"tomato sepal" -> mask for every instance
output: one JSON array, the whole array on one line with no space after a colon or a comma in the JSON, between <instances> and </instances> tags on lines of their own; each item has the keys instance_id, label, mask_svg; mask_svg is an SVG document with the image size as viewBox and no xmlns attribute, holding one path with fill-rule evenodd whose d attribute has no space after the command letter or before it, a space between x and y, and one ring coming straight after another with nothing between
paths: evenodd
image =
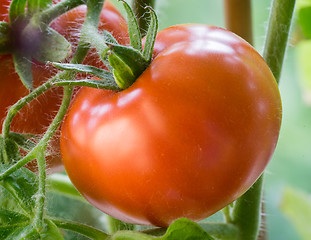
<instances>
[{"instance_id":1,"label":"tomato sepal","mask_svg":"<svg viewBox=\"0 0 311 240\"><path fill-rule=\"evenodd\" d=\"M12 0L11 5L10 3L9 14L9 18L11 23L15 22L18 18L25 17L26 13L25 14L26 2L28 1L24 0Z\"/></svg>"},{"instance_id":2,"label":"tomato sepal","mask_svg":"<svg viewBox=\"0 0 311 240\"><path fill-rule=\"evenodd\" d=\"M95 67L94 66L79 64L61 63L53 62L52 65L62 70L70 70L82 73L91 74L103 80L113 81L113 77L112 73L106 70Z\"/></svg>"},{"instance_id":3,"label":"tomato sepal","mask_svg":"<svg viewBox=\"0 0 311 240\"><path fill-rule=\"evenodd\" d=\"M141 73L146 69L149 64L149 63L142 53L135 49L131 47L127 47L125 46L108 43L106 43L111 51L123 61L131 70L136 78L138 78ZM115 66L115 69L118 70L118 66Z\"/></svg>"},{"instance_id":4,"label":"tomato sepal","mask_svg":"<svg viewBox=\"0 0 311 240\"><path fill-rule=\"evenodd\" d=\"M144 46L143 55L148 62L150 63L152 59L153 51L154 46L158 29L158 20L157 16L154 11L150 6L145 7L148 9L149 9L151 17L148 30L146 37L145 45Z\"/></svg>"},{"instance_id":5,"label":"tomato sepal","mask_svg":"<svg viewBox=\"0 0 311 240\"><path fill-rule=\"evenodd\" d=\"M109 90L118 91L122 90L115 82L103 81L96 80L92 79L82 79L84 80L70 81L62 81L54 83L54 86L82 86L94 88L98 89L102 89Z\"/></svg>"},{"instance_id":6,"label":"tomato sepal","mask_svg":"<svg viewBox=\"0 0 311 240\"><path fill-rule=\"evenodd\" d=\"M132 9L126 1L122 0L120 0L123 4L127 16L128 30L130 39L130 43L133 48L137 50L142 52L142 44L141 35L138 23L134 13Z\"/></svg>"},{"instance_id":7,"label":"tomato sepal","mask_svg":"<svg viewBox=\"0 0 311 240\"><path fill-rule=\"evenodd\" d=\"M83 73L90 74L102 80L90 79L72 80L60 80L53 83L56 86L84 86L91 87L99 89L114 90L118 91L121 90L117 84L114 77L113 73L109 71L92 66L80 64L76 64L58 63L54 62L53 65L58 68L62 70L73 71Z\"/></svg>"},{"instance_id":8,"label":"tomato sepal","mask_svg":"<svg viewBox=\"0 0 311 240\"><path fill-rule=\"evenodd\" d=\"M34 14L39 12L52 6L53 2L52 0L27 0L27 15L31 15L30 16L34 15Z\"/></svg>"},{"instance_id":9,"label":"tomato sepal","mask_svg":"<svg viewBox=\"0 0 311 240\"><path fill-rule=\"evenodd\" d=\"M108 58L110 64L113 68L113 73L116 84L122 89L125 89L132 85L136 79L136 78L133 72L128 65L123 62L117 55L112 52L110 52Z\"/></svg>"},{"instance_id":10,"label":"tomato sepal","mask_svg":"<svg viewBox=\"0 0 311 240\"><path fill-rule=\"evenodd\" d=\"M17 52L13 54L13 60L15 68L15 72L16 71L25 87L31 91L34 89L33 84L32 65L32 60L30 56L24 56L20 53Z\"/></svg>"},{"instance_id":11,"label":"tomato sepal","mask_svg":"<svg viewBox=\"0 0 311 240\"><path fill-rule=\"evenodd\" d=\"M47 28L42 34L42 37L40 41L40 45L39 50L34 52L33 58L34 58L40 62L45 63L49 61L54 62L59 62L64 60L70 55L72 51L71 48L71 44L61 35L51 28Z\"/></svg>"}]
</instances>

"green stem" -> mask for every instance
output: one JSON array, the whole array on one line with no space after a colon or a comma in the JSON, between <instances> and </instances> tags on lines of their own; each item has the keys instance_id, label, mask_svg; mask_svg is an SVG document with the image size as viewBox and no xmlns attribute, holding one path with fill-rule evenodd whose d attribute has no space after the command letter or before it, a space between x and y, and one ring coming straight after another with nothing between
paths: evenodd
<instances>
[{"instance_id":1,"label":"green stem","mask_svg":"<svg viewBox=\"0 0 311 240\"><path fill-rule=\"evenodd\" d=\"M35 148L39 173L39 187L37 195L37 200L36 204L37 206L37 210L34 222L35 227L39 230L43 227L43 222L45 202L46 188L46 165L45 158L44 154L49 141L55 133L64 117L69 106L73 89L69 87L64 87L64 95L62 103L58 112L53 121L46 132L43 137L36 146ZM69 74L69 76L71 75L73 74Z\"/></svg>"},{"instance_id":2,"label":"green stem","mask_svg":"<svg viewBox=\"0 0 311 240\"><path fill-rule=\"evenodd\" d=\"M38 231L39 232L43 228L43 224L44 210L46 198L45 199L46 191L46 173L45 168L46 170L46 165L44 153L45 151L45 147L42 147L37 153L37 161L39 172L39 182L38 191L36 197L36 204L37 208L34 219L34 226Z\"/></svg>"},{"instance_id":3,"label":"green stem","mask_svg":"<svg viewBox=\"0 0 311 240\"><path fill-rule=\"evenodd\" d=\"M272 9L271 9L269 22L267 34L265 42L265 46L263 56L274 75L274 76L278 83L280 78L282 67L283 61L287 45L290 28L295 5L295 0L274 0L272 4Z\"/></svg>"},{"instance_id":4,"label":"green stem","mask_svg":"<svg viewBox=\"0 0 311 240\"><path fill-rule=\"evenodd\" d=\"M99 240L103 240L108 239L111 237L109 235L104 232L92 227L88 226L87 225L75 222L62 220L56 219L50 219L56 226L62 229L67 230L73 231L90 238L90 239Z\"/></svg>"},{"instance_id":5,"label":"green stem","mask_svg":"<svg viewBox=\"0 0 311 240\"><path fill-rule=\"evenodd\" d=\"M149 24L149 19L150 13L149 9L146 8L146 6L149 6L153 8L154 10L155 4L155 0L134 0L132 4L133 6L133 10L137 19L140 30L142 37L145 36L148 30Z\"/></svg>"},{"instance_id":6,"label":"green stem","mask_svg":"<svg viewBox=\"0 0 311 240\"><path fill-rule=\"evenodd\" d=\"M49 89L53 87L50 80L37 88L28 95L19 100L19 101L12 106L11 106L5 119L3 123L2 131L3 135L4 138L8 138L10 130L10 126L12 121L14 117L23 107L43 93Z\"/></svg>"},{"instance_id":7,"label":"green stem","mask_svg":"<svg viewBox=\"0 0 311 240\"><path fill-rule=\"evenodd\" d=\"M238 232L235 239L244 240L253 240L257 239L259 229L260 221L260 214L261 210L260 208L262 185L262 176L248 191L237 200L232 212L232 216L230 216L229 205L224 213L227 223L232 223L238 228ZM251 4L250 0L225 0L224 2L226 22L226 26L228 30L232 31L243 38L251 44L253 40L252 34L252 25Z\"/></svg>"},{"instance_id":8,"label":"green stem","mask_svg":"<svg viewBox=\"0 0 311 240\"><path fill-rule=\"evenodd\" d=\"M86 39L90 39L87 41L90 41L91 45L92 45L96 48L99 53L99 55L103 55L108 50L108 46L106 45L104 37L99 33L97 28L95 26L91 25L85 27L85 33L82 37Z\"/></svg>"},{"instance_id":9,"label":"green stem","mask_svg":"<svg viewBox=\"0 0 311 240\"><path fill-rule=\"evenodd\" d=\"M18 112L20 110L31 101L49 89L53 86L53 81L60 79L58 78L65 79L70 79L73 77L73 73L71 72L64 71L54 77L47 82L37 88L27 96L21 99L15 104L10 108L8 113L3 124L3 128L2 130L4 138L8 138L10 130L10 125L14 117ZM46 147L49 141L59 126L66 112L67 108L61 110L62 106L61 106L59 111L55 118L49 127L49 128L37 145L22 159L13 165L1 174L0 175L0 180L6 177L32 160L36 158L38 152L41 151L42 147ZM75 61L83 61L84 55L76 54L73 59ZM64 93L66 92L66 88L70 88L72 92L72 87L64 87ZM70 102L70 98L67 97L66 101Z\"/></svg>"},{"instance_id":10,"label":"green stem","mask_svg":"<svg viewBox=\"0 0 311 240\"><path fill-rule=\"evenodd\" d=\"M65 115L70 104L73 88L69 86L64 87L64 91L62 103L57 114L50 125L43 137L35 147L38 166L39 168L39 186L37 195L37 199L36 203L37 209L34 220L34 224L38 231L42 230L43 224L45 203L46 187L46 166L44 154L49 141L53 136L58 128ZM100 11L102 10L103 1L89 0L88 5L88 10L85 22L88 23L93 23L96 27L98 24ZM77 63L81 63L86 55L89 49L86 45L85 47L82 39L82 43L78 45L84 47L78 47L78 48L71 62ZM71 79L75 77L75 72L65 72L66 76L65 80L66 79ZM100 7L98 12L98 7Z\"/></svg>"},{"instance_id":11,"label":"green stem","mask_svg":"<svg viewBox=\"0 0 311 240\"><path fill-rule=\"evenodd\" d=\"M288 38L295 2L295 0L274 0L269 21L269 26L265 44L264 57L267 63L271 69L278 83L279 81L280 75ZM237 200L233 212L233 223L240 229L238 239L243 240L253 240L257 239L259 227L260 219L261 200L263 180L263 176L261 176L253 186L242 196Z\"/></svg>"},{"instance_id":12,"label":"green stem","mask_svg":"<svg viewBox=\"0 0 311 240\"><path fill-rule=\"evenodd\" d=\"M14 172L25 165L26 164L36 158L36 152L35 148L27 154L23 159L19 161L15 164L13 165L5 171L0 174L0 180L1 180L7 177Z\"/></svg>"},{"instance_id":13,"label":"green stem","mask_svg":"<svg viewBox=\"0 0 311 240\"><path fill-rule=\"evenodd\" d=\"M85 0L64 0L54 5L41 13L37 16L37 22L39 22L42 24L47 25L51 22L56 18L61 15L76 7L80 5L85 4Z\"/></svg>"},{"instance_id":14,"label":"green stem","mask_svg":"<svg viewBox=\"0 0 311 240\"><path fill-rule=\"evenodd\" d=\"M258 235L259 228L260 222L261 204L261 200L263 180L263 176L261 176L249 190L237 200L233 209L232 218L232 223L236 225L239 230L237 239L242 240L256 240Z\"/></svg>"},{"instance_id":15,"label":"green stem","mask_svg":"<svg viewBox=\"0 0 311 240\"><path fill-rule=\"evenodd\" d=\"M224 219L226 223L228 223L232 222L231 210L231 206L229 205L227 206L226 207L222 209L223 214L225 219Z\"/></svg>"}]
</instances>

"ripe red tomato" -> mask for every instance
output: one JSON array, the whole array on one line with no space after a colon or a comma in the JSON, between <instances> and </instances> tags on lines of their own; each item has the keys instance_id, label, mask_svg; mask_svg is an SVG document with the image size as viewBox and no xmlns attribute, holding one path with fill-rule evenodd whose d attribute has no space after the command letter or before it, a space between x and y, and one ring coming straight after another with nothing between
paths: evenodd
<instances>
[{"instance_id":1,"label":"ripe red tomato","mask_svg":"<svg viewBox=\"0 0 311 240\"><path fill-rule=\"evenodd\" d=\"M57 111L61 102L62 87L58 87L48 91L26 106L17 114L12 123L11 131L23 133L29 133L39 135L43 134L51 122ZM3 121L9 107L18 101L21 97L25 96L29 93L20 80L14 69L12 58L10 54L0 56L0 126L2 126ZM61 16L52 22L51 27L67 38L73 45L77 45L79 38L79 30L86 14L86 6L82 5ZM109 1L106 1L100 17L100 30L105 29L111 31L118 40L125 45L128 41L127 25L123 17ZM33 65L34 87L39 86L56 73L52 68L34 61ZM52 151L48 157L48 166L50 172L56 171L62 166L61 162L59 146L59 138L54 138L50 147ZM8 21L8 8L11 0L0 0L0 20ZM98 57L93 53L86 58L86 63L98 66L102 66ZM33 170L35 166L33 162L29 167Z\"/></svg>"},{"instance_id":2,"label":"ripe red tomato","mask_svg":"<svg viewBox=\"0 0 311 240\"><path fill-rule=\"evenodd\" d=\"M261 56L246 42L229 31L207 25L190 24L171 27L158 33L155 48L156 56L151 64L132 86L120 92L83 88L79 91L63 124L61 138L61 150L65 168L74 185L89 202L109 215L127 222L160 226L167 226L174 220L181 217L186 217L193 220L199 220L207 217L229 204L243 194L261 174L269 161L275 149L281 124L282 111L279 91L273 75Z\"/></svg>"}]
</instances>

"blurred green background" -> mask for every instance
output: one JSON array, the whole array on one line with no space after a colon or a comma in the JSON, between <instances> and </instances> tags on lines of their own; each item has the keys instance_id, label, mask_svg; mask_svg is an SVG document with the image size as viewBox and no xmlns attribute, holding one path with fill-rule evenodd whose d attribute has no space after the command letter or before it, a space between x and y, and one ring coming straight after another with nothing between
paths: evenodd
<instances>
[{"instance_id":1,"label":"blurred green background","mask_svg":"<svg viewBox=\"0 0 311 240\"><path fill-rule=\"evenodd\" d=\"M283 104L283 119L280 137L276 151L265 173L265 181L264 198L266 209L266 215L267 223L266 230L268 234L268 239L275 240L309 240L307 239L302 239L292 224L281 211L280 206L284 191L288 186L311 193L311 150L308 145L311 137L311 106L307 106L302 99L302 93L299 80L300 76L297 70L296 50L291 37L291 41L289 42L280 82L280 87ZM160 29L173 25L183 23L204 23L224 27L223 1L219 0L156 0L156 11L159 17L159 25ZM255 48L262 54L269 15L271 0L252 0L253 17L253 21ZM89 212L80 206L78 213L76 205L72 203L68 206L62 201L57 201L56 197L51 194L49 209L57 209L65 215L60 217L67 218L66 213L73 219L82 220L100 227L101 223L98 219L105 220L99 212L92 208L92 214L98 217L96 221L93 216L88 218ZM79 237L72 237L72 239L83 239Z\"/></svg>"}]
</instances>

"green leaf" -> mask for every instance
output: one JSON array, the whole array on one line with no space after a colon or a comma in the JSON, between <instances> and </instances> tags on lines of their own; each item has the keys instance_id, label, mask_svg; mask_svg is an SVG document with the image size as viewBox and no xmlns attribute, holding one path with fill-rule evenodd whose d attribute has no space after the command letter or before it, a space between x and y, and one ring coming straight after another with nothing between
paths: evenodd
<instances>
[{"instance_id":1,"label":"green leaf","mask_svg":"<svg viewBox=\"0 0 311 240\"><path fill-rule=\"evenodd\" d=\"M303 97L306 103L306 104L311 105L311 63L310 59L311 53L311 40L305 40L296 45L297 65L300 76L299 79L303 94Z\"/></svg>"},{"instance_id":2,"label":"green leaf","mask_svg":"<svg viewBox=\"0 0 311 240\"><path fill-rule=\"evenodd\" d=\"M16 162L21 159L21 156L18 145L17 144L14 140L10 139L3 139L3 138L0 134L0 156L1 160L0 162L5 163L12 163Z\"/></svg>"},{"instance_id":3,"label":"green leaf","mask_svg":"<svg viewBox=\"0 0 311 240\"><path fill-rule=\"evenodd\" d=\"M27 0L27 14L30 16L34 15L33 14L48 8L48 7L52 5L53 1L51 0Z\"/></svg>"},{"instance_id":4,"label":"green leaf","mask_svg":"<svg viewBox=\"0 0 311 240\"><path fill-rule=\"evenodd\" d=\"M6 217L9 221L1 223L0 228L0 239L11 240L35 240L39 239L44 240L63 240L64 236L60 230L51 220L45 219L43 227L39 232L34 228L28 218L22 216L18 216L14 213L6 212L0 210L0 219ZM5 223L9 222L10 224Z\"/></svg>"},{"instance_id":5,"label":"green leaf","mask_svg":"<svg viewBox=\"0 0 311 240\"><path fill-rule=\"evenodd\" d=\"M28 225L29 221L29 218L24 215L14 212L0 209L0 239L4 239L17 229L24 226Z\"/></svg>"},{"instance_id":6,"label":"green leaf","mask_svg":"<svg viewBox=\"0 0 311 240\"><path fill-rule=\"evenodd\" d=\"M25 16L26 0L12 0L11 5L10 3L9 14L9 18L11 23L12 23L18 19L16 18L19 18Z\"/></svg>"},{"instance_id":7,"label":"green leaf","mask_svg":"<svg viewBox=\"0 0 311 240\"><path fill-rule=\"evenodd\" d=\"M10 40L11 42L10 35L10 25L6 22L0 22L0 54L10 53L11 52L10 45Z\"/></svg>"},{"instance_id":8,"label":"green leaf","mask_svg":"<svg viewBox=\"0 0 311 240\"><path fill-rule=\"evenodd\" d=\"M37 59L39 61L44 63L49 61L54 62L59 62L65 60L71 53L71 45L64 37L54 30L50 28L47 28L42 34L42 39L40 39L41 46L40 46L39 50L34 53L33 58Z\"/></svg>"},{"instance_id":9,"label":"green leaf","mask_svg":"<svg viewBox=\"0 0 311 240\"><path fill-rule=\"evenodd\" d=\"M42 240L61 240L65 238L60 230L51 220L45 219L44 223L44 227L43 228L40 232L40 236Z\"/></svg>"},{"instance_id":10,"label":"green leaf","mask_svg":"<svg viewBox=\"0 0 311 240\"><path fill-rule=\"evenodd\" d=\"M10 240L35 240L39 239L44 240L56 240L54 239L61 240L65 238L60 230L52 221L45 219L44 222L43 228L39 232L33 227L29 221L28 222L24 222L24 224L15 224L14 228L7 226L3 227L0 227L0 235L1 239Z\"/></svg>"},{"instance_id":11,"label":"green leaf","mask_svg":"<svg viewBox=\"0 0 311 240\"><path fill-rule=\"evenodd\" d=\"M18 228L6 237L5 240L36 240L40 239L40 236L37 230L32 227L34 226L28 225L26 226L20 227Z\"/></svg>"},{"instance_id":12,"label":"green leaf","mask_svg":"<svg viewBox=\"0 0 311 240\"><path fill-rule=\"evenodd\" d=\"M15 212L18 214L22 214L30 218L34 213L35 203L35 199L32 197L37 193L38 184L37 175L25 168L21 168L16 171L12 174L0 181L0 209L8 211ZM9 166L5 165L0 165L0 172L5 171Z\"/></svg>"},{"instance_id":13,"label":"green leaf","mask_svg":"<svg viewBox=\"0 0 311 240\"><path fill-rule=\"evenodd\" d=\"M30 139L31 138L35 138L37 137L31 134L24 134L12 132L10 132L9 135L9 139L13 140L19 147L25 150L29 151L33 149L37 143Z\"/></svg>"},{"instance_id":14,"label":"green leaf","mask_svg":"<svg viewBox=\"0 0 311 240\"><path fill-rule=\"evenodd\" d=\"M19 239L40 239L38 232L29 225L32 221L30 220L34 217L35 207L35 200L34 196L37 192L38 188L38 184L37 175L25 168L20 168L7 177L0 181L0 239L18 240ZM3 172L11 166L2 164L0 167L0 173Z\"/></svg>"},{"instance_id":15,"label":"green leaf","mask_svg":"<svg viewBox=\"0 0 311 240\"><path fill-rule=\"evenodd\" d=\"M18 52L17 52L13 54L13 58L15 69L15 70L18 74L22 82L26 88L32 91L33 89L33 83L32 66L31 57L29 56L23 56Z\"/></svg>"},{"instance_id":16,"label":"green leaf","mask_svg":"<svg viewBox=\"0 0 311 240\"><path fill-rule=\"evenodd\" d=\"M147 34L146 36L146 40L144 48L143 55L147 61L147 62L151 62L153 51L155 41L158 29L158 20L156 15L154 11L151 7L148 7L150 11L151 17L151 18Z\"/></svg>"},{"instance_id":17,"label":"green leaf","mask_svg":"<svg viewBox=\"0 0 311 240\"><path fill-rule=\"evenodd\" d=\"M123 0L121 0L124 6L127 16L128 30L130 39L130 43L133 48L141 52L142 52L142 47L141 34L140 32L138 23L133 11L129 5Z\"/></svg>"},{"instance_id":18,"label":"green leaf","mask_svg":"<svg viewBox=\"0 0 311 240\"><path fill-rule=\"evenodd\" d=\"M311 239L311 230L310 226L311 220L311 195L301 191L291 188L286 188L283 195L283 199L281 205L281 210L290 220L300 236L304 239Z\"/></svg>"},{"instance_id":19,"label":"green leaf","mask_svg":"<svg viewBox=\"0 0 311 240\"><path fill-rule=\"evenodd\" d=\"M12 224L13 219L14 220L14 224L19 223L23 223L29 220L29 218L24 215L19 213L6 210L0 209L0 227L3 227L5 225Z\"/></svg>"},{"instance_id":20,"label":"green leaf","mask_svg":"<svg viewBox=\"0 0 311 240\"><path fill-rule=\"evenodd\" d=\"M181 240L179 239L188 240L211 240L215 239L213 238L202 229L197 223L193 222L192 221L185 218L180 218L173 222L169 227L166 233L162 238L164 240Z\"/></svg>"}]
</instances>

